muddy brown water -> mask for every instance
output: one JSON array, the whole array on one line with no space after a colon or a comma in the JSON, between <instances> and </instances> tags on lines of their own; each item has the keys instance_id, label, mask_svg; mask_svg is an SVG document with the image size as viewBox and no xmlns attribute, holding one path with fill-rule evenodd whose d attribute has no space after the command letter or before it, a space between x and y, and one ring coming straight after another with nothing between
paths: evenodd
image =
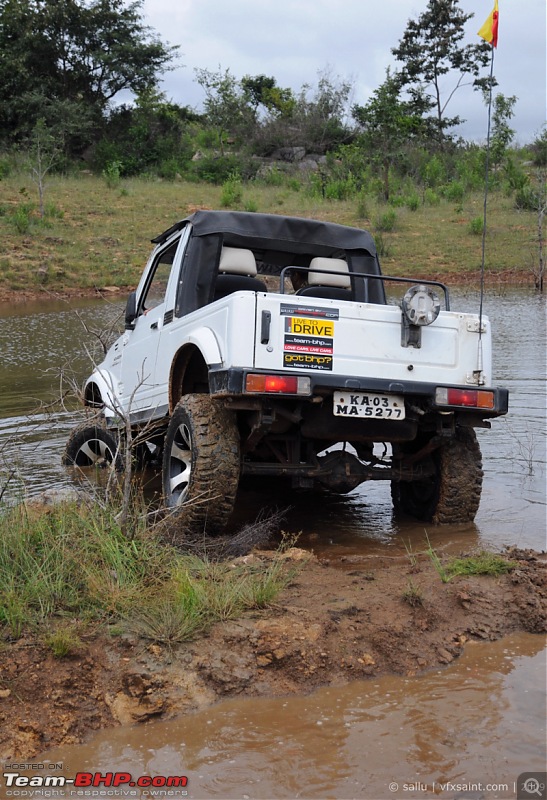
<instances>
[{"instance_id":1,"label":"muddy brown water","mask_svg":"<svg viewBox=\"0 0 547 800\"><path fill-rule=\"evenodd\" d=\"M72 776L77 772L125 772L133 776L186 776L188 798L245 798L265 800L269 798L361 798L369 800L388 798L516 798L515 784L520 774L545 769L545 704L543 694L546 655L541 637L518 633L493 644L469 643L457 665L414 678L386 677L321 690L307 697L231 700L204 711L169 722L158 722L136 728L121 728L98 735L88 744L52 750L40 757L39 762L59 765L51 774ZM159 789L141 791L125 787L127 797L162 797ZM184 795L176 791L169 796L179 798Z\"/></svg>"},{"instance_id":2,"label":"muddy brown water","mask_svg":"<svg viewBox=\"0 0 547 800\"><path fill-rule=\"evenodd\" d=\"M87 745L58 751L47 758L65 762L65 772L122 770L137 774L189 776L188 797L311 798L458 797L516 797L513 783L521 772L545 769L544 639L522 634L494 644L469 644L457 665L416 678L387 677L322 691L305 698L230 701L177 721L103 732ZM457 552L475 547L502 548L505 544L544 549L546 520L545 343L545 302L526 290L506 290L486 298L485 309L494 326L494 382L511 390L509 417L492 422L492 431L478 431L486 475L480 509L474 524L427 529L433 547ZM0 487L11 477L3 500L36 495L51 487L71 486L72 476L60 466L60 456L70 429L80 419L73 407L52 415L46 408L36 412L38 404L51 402L73 377L79 384L89 371L89 348L98 356L94 339L83 328L105 329L122 312L122 305L80 301L77 306L50 302L0 308ZM263 508L286 508L285 529L301 533L300 545L333 557L404 551L424 547L425 526L393 517L388 484L368 484L345 497L312 499L277 489L268 492L247 488L240 493L238 519L251 521ZM479 306L474 292L453 292L452 308L468 310ZM183 797L149 791L128 796ZM508 789L483 788L507 783ZM109 796L103 788L96 797Z\"/></svg>"}]
</instances>

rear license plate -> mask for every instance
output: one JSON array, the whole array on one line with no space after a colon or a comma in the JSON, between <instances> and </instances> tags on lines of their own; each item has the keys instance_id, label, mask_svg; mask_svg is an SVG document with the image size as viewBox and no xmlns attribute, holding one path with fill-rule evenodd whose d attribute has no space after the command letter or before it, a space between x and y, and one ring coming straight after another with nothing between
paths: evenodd
<instances>
[{"instance_id":1,"label":"rear license plate","mask_svg":"<svg viewBox=\"0 0 547 800\"><path fill-rule=\"evenodd\" d=\"M336 391L333 398L333 413L337 416L360 418L375 418L401 420L405 418L405 411L404 400L402 396L373 393L353 392L344 392Z\"/></svg>"}]
</instances>

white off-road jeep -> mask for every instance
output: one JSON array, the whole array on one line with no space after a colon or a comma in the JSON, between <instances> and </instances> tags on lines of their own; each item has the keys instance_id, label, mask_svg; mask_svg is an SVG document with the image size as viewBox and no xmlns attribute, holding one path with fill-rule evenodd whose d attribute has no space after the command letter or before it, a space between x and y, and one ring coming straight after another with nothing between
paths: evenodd
<instances>
[{"instance_id":1,"label":"white off-road jeep","mask_svg":"<svg viewBox=\"0 0 547 800\"><path fill-rule=\"evenodd\" d=\"M132 433L148 440L148 450L161 465L165 505L173 509L181 530L221 531L231 514L241 476L286 477L294 488L348 492L367 480L390 480L395 510L435 523L472 521L479 505L482 481L481 457L474 428L491 426L487 419L507 413L508 391L491 386L491 334L487 318L450 309L448 289L439 282L382 276L372 236L365 231L331 223L273 215L199 210L153 240L155 247L138 286L126 303L125 331L84 384L85 405L102 411L105 426L94 424L75 429L67 445L64 462L82 466L117 459L118 434L129 420Z\"/></svg>"}]
</instances>

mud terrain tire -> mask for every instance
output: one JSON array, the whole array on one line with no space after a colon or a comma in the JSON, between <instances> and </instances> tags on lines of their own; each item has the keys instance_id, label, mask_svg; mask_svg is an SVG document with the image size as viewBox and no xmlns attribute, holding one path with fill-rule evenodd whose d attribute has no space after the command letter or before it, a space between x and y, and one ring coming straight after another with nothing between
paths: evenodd
<instances>
[{"instance_id":1,"label":"mud terrain tire","mask_svg":"<svg viewBox=\"0 0 547 800\"><path fill-rule=\"evenodd\" d=\"M118 470L122 469L122 462L119 452L118 443L112 434L105 428L99 424L84 423L74 429L68 438L62 458L62 463L66 466L89 467L98 467L102 468L112 466Z\"/></svg>"},{"instance_id":2,"label":"mud terrain tire","mask_svg":"<svg viewBox=\"0 0 547 800\"><path fill-rule=\"evenodd\" d=\"M415 482L393 481L391 485L392 498L395 511L408 514L418 519L436 524L455 524L473 521L480 503L483 475L481 454L475 431L470 428L457 428L455 437L439 448L433 455L436 467L436 473L433 477Z\"/></svg>"},{"instance_id":3,"label":"mud terrain tire","mask_svg":"<svg viewBox=\"0 0 547 800\"><path fill-rule=\"evenodd\" d=\"M220 534L224 528L233 509L240 476L240 440L234 413L206 394L188 394L181 399L174 410L165 436L162 473L163 491L165 506L173 511L169 517L170 538L172 542L197 533Z\"/></svg>"}]
</instances>

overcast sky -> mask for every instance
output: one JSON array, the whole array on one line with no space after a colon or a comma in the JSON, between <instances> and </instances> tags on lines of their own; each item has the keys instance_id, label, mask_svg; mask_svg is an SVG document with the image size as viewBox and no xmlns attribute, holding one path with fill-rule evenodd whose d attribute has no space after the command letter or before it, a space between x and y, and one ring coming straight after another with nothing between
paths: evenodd
<instances>
[{"instance_id":1,"label":"overcast sky","mask_svg":"<svg viewBox=\"0 0 547 800\"><path fill-rule=\"evenodd\" d=\"M401 39L409 18L416 19L426 8L427 0L255 0L145 0L143 7L146 22L156 31L164 42L180 46L178 65L174 71L166 73L162 88L169 100L201 110L204 92L195 81L194 68L229 69L235 77L264 74L275 77L278 85L298 90L305 84L316 85L318 73L326 68L341 79L351 81L355 88L353 101L363 105L385 78L386 67L395 64L391 51ZM499 0L499 41L495 56L494 69L499 85L495 91L518 98L512 123L520 145L530 141L539 133L546 117L546 0ZM448 108L450 117L458 114L468 121L457 131L466 139L481 141L486 138L487 118L481 95L464 86L458 90ZM476 33L493 8L494 0L460 0L461 10L476 14L466 25L467 42L480 42ZM445 86L448 94L456 81L448 79Z\"/></svg>"}]
</instances>

